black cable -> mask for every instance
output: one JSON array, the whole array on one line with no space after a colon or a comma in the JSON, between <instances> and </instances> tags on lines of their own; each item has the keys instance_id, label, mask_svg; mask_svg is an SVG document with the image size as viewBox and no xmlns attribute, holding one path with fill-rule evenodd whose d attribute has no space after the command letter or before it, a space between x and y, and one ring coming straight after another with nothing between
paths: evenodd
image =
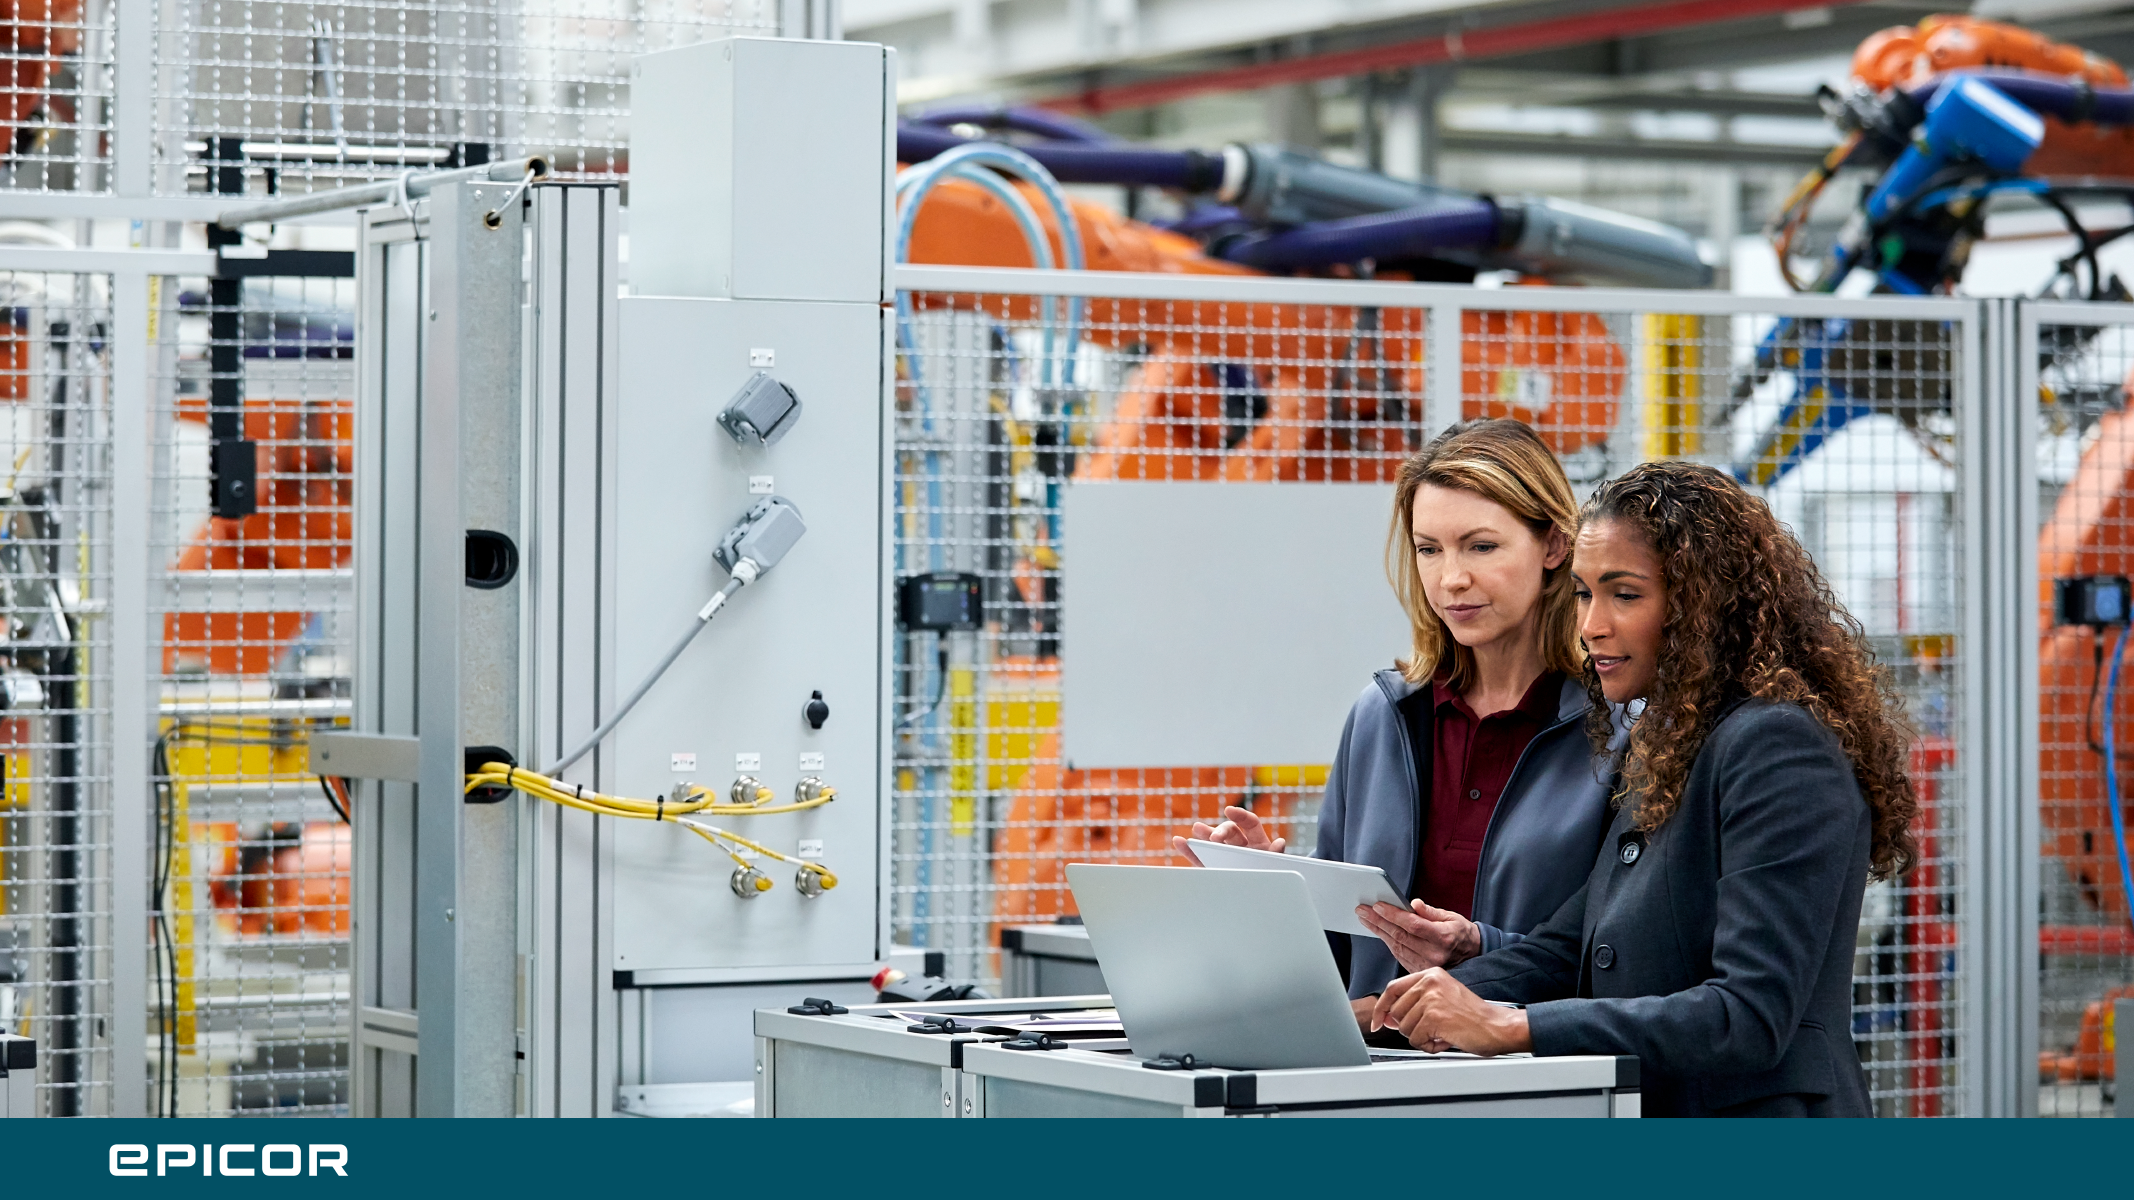
<instances>
[{"instance_id":1,"label":"black cable","mask_svg":"<svg viewBox=\"0 0 2134 1200\"><path fill-rule=\"evenodd\" d=\"M340 821L344 824L352 824L350 814L341 801L339 793L327 776L321 774L318 778L321 788Z\"/></svg>"},{"instance_id":2,"label":"black cable","mask_svg":"<svg viewBox=\"0 0 2134 1200\"><path fill-rule=\"evenodd\" d=\"M176 843L175 785L170 760L170 746L196 737L212 744L281 746L289 743L287 738L257 736L249 725L218 725L214 721L190 722L180 719L158 737L152 752L152 786L155 794L154 871L151 900L157 944L154 956L156 975L158 1088L156 1098L157 1116L174 1118L178 1113L177 1049L176 1038L178 973L174 933L166 897L172 880ZM343 823L350 823L350 816L323 775L319 779L335 812Z\"/></svg>"},{"instance_id":3,"label":"black cable","mask_svg":"<svg viewBox=\"0 0 2134 1200\"><path fill-rule=\"evenodd\" d=\"M174 850L174 791L170 775L168 748L173 734L184 728L181 721L157 738L152 757L152 776L156 802L154 880L151 899L157 937L155 956L158 1054L157 1116L174 1117L177 1109L175 1021L177 971L172 927L166 901L171 875L171 860Z\"/></svg>"},{"instance_id":4,"label":"black cable","mask_svg":"<svg viewBox=\"0 0 2134 1200\"><path fill-rule=\"evenodd\" d=\"M936 668L937 684L933 699L925 708L906 715L897 722L899 729L915 724L936 712L945 698L948 669L948 650L945 637L936 633L938 643Z\"/></svg>"},{"instance_id":5,"label":"black cable","mask_svg":"<svg viewBox=\"0 0 2134 1200\"><path fill-rule=\"evenodd\" d=\"M2039 198L2061 216L2070 233L2077 239L2078 252L2057 264L2062 272L2066 272L2070 264L2079 259L2087 263L2090 271L2090 286L2087 298L2094 301L2100 297L2103 284L2103 278L2096 252L2096 247L2071 206L2054 190L2038 193Z\"/></svg>"}]
</instances>

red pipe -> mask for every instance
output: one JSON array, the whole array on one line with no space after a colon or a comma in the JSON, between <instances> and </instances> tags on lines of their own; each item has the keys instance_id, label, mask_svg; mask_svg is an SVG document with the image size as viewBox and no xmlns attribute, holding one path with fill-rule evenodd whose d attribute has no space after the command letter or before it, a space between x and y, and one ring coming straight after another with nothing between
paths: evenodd
<instances>
[{"instance_id":1,"label":"red pipe","mask_svg":"<svg viewBox=\"0 0 2134 1200\"><path fill-rule=\"evenodd\" d=\"M2045 926L2040 929L2040 952L2044 955L2134 956L2134 929L2123 923L2106 926Z\"/></svg>"},{"instance_id":2,"label":"red pipe","mask_svg":"<svg viewBox=\"0 0 2134 1200\"><path fill-rule=\"evenodd\" d=\"M1097 113L1154 106L1213 92L1250 90L1438 63L1488 59L1799 10L1855 4L1862 0L1676 0L1663 3L1446 34L1375 47L1323 54L1110 87L1094 87L1074 95L1039 101L1042 106L1063 112Z\"/></svg>"}]
</instances>

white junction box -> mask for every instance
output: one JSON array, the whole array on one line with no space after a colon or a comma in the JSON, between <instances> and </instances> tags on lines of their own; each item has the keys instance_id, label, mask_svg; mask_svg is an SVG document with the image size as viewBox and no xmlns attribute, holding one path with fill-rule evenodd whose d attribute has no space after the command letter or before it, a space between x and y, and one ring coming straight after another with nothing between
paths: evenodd
<instances>
[{"instance_id":1,"label":"white junction box","mask_svg":"<svg viewBox=\"0 0 2134 1200\"><path fill-rule=\"evenodd\" d=\"M884 535L880 357L884 312L878 305L652 298L622 301L617 678L632 682L649 670L727 576L712 560L718 541L753 504L750 477L775 473L779 496L797 506L808 529L780 563L728 603L615 734L618 791L626 795L659 795L675 785L674 746L696 746L694 781L726 798L735 779L745 773L775 793L766 806L793 804L803 761L817 763L838 798L822 808L784 815L707 817L706 821L795 857L803 839L839 849L825 860L839 886L812 899L795 890L792 866L758 858L774 888L745 900L728 888L733 859L682 828L650 822L617 823L616 966L639 983L713 982L749 968L858 968L875 960L878 838ZM775 373L804 403L799 424L775 445L739 445L714 418L749 375L746 347L767 340L791 347ZM818 692L829 713L817 730L805 714Z\"/></svg>"},{"instance_id":2,"label":"white junction box","mask_svg":"<svg viewBox=\"0 0 2134 1200\"><path fill-rule=\"evenodd\" d=\"M631 119L631 287L634 294L741 298L877 302L882 288L884 201L859 179L873 163L893 162L893 89L883 87L894 63L881 45L735 37L640 57L633 67ZM756 341L736 345L741 361L786 362L810 353L811 339L769 325Z\"/></svg>"}]
</instances>

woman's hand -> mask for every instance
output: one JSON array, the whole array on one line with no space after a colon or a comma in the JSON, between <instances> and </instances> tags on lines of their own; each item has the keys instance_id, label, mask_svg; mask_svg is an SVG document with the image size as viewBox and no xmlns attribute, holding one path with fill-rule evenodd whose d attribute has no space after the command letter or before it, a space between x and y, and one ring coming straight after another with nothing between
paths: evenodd
<instances>
[{"instance_id":1,"label":"woman's hand","mask_svg":"<svg viewBox=\"0 0 2134 1200\"><path fill-rule=\"evenodd\" d=\"M1532 1042L1525 1011L1487 1003L1440 967L1396 979L1381 993L1373 1012L1370 1029L1398 1028L1414 1048L1430 1052L1458 1049L1483 1056L1532 1051Z\"/></svg>"},{"instance_id":2,"label":"woman's hand","mask_svg":"<svg viewBox=\"0 0 2134 1200\"><path fill-rule=\"evenodd\" d=\"M1455 965L1481 953L1481 939L1478 925L1455 912L1435 908L1420 900L1412 901L1412 912L1387 903L1356 907L1356 915L1364 925L1383 940L1401 966L1410 972Z\"/></svg>"},{"instance_id":3,"label":"woman's hand","mask_svg":"<svg viewBox=\"0 0 2134 1200\"><path fill-rule=\"evenodd\" d=\"M1192 838L1280 853L1284 852L1285 838L1269 838L1262 820L1248 809L1231 805L1222 811L1225 819L1215 827L1196 820L1192 828ZM1192 851L1186 838L1173 836L1173 847L1196 866L1202 865Z\"/></svg>"}]
</instances>

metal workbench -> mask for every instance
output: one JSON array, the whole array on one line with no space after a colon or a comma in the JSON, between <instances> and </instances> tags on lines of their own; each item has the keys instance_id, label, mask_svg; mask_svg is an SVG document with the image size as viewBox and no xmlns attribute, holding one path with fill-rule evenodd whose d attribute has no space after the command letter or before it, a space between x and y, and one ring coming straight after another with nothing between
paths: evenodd
<instances>
[{"instance_id":1,"label":"metal workbench","mask_svg":"<svg viewBox=\"0 0 2134 1200\"><path fill-rule=\"evenodd\" d=\"M1117 1039L1079 1039L1063 1050L1010 1049L1004 1036L961 1032L946 1035L910 1032L906 1022L884 1018L891 1010L949 1014L983 1026L986 1017L1110 1007L1105 995L935 1004L858 1006L835 1016L769 1009L756 1011L756 1116L1152 1117L1237 1116L1488 1116L1631 1117L1639 1115L1638 1060L1608 1056L1495 1058L1373 1051L1384 1060L1365 1067L1257 1071L1148 1069Z\"/></svg>"},{"instance_id":2,"label":"metal workbench","mask_svg":"<svg viewBox=\"0 0 2134 1200\"><path fill-rule=\"evenodd\" d=\"M1000 933L1002 997L1034 997L1096 994L1108 991L1084 926L1049 924L1005 927Z\"/></svg>"}]
</instances>

